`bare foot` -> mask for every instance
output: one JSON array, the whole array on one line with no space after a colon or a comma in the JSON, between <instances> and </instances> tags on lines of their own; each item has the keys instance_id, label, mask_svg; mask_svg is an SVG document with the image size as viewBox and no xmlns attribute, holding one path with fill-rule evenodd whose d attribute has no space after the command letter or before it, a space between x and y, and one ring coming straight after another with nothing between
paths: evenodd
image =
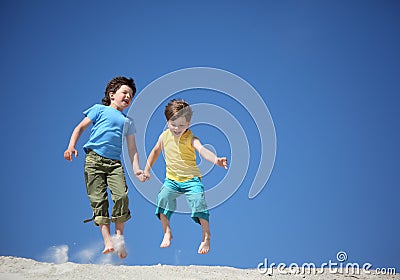
<instances>
[{"instance_id":1,"label":"bare foot","mask_svg":"<svg viewBox=\"0 0 400 280\"><path fill-rule=\"evenodd\" d=\"M118 249L118 254L119 258L123 259L127 257L127 253L124 246L119 250Z\"/></svg>"},{"instance_id":2,"label":"bare foot","mask_svg":"<svg viewBox=\"0 0 400 280\"><path fill-rule=\"evenodd\" d=\"M198 252L200 254L207 254L209 252L210 248L210 239L204 239L206 240L202 241L199 247Z\"/></svg>"},{"instance_id":3,"label":"bare foot","mask_svg":"<svg viewBox=\"0 0 400 280\"><path fill-rule=\"evenodd\" d=\"M105 254L111 253L115 251L114 250L113 243L111 241L107 241L106 243L105 241L105 247L102 253Z\"/></svg>"},{"instance_id":4,"label":"bare foot","mask_svg":"<svg viewBox=\"0 0 400 280\"><path fill-rule=\"evenodd\" d=\"M165 248L169 247L172 239L172 233L170 231L166 231L168 232L165 232L163 239L160 245L160 248Z\"/></svg>"},{"instance_id":5,"label":"bare foot","mask_svg":"<svg viewBox=\"0 0 400 280\"><path fill-rule=\"evenodd\" d=\"M108 224L100 224L100 226L99 227L103 237L104 243L104 250L101 252L104 254L108 254L114 252L114 249L110 234L110 225Z\"/></svg>"},{"instance_id":6,"label":"bare foot","mask_svg":"<svg viewBox=\"0 0 400 280\"><path fill-rule=\"evenodd\" d=\"M127 257L127 253L125 248L125 244L123 235L120 235L118 234L114 236L113 235L112 240L114 245L116 249L117 253L119 257L119 258L123 259Z\"/></svg>"}]
</instances>

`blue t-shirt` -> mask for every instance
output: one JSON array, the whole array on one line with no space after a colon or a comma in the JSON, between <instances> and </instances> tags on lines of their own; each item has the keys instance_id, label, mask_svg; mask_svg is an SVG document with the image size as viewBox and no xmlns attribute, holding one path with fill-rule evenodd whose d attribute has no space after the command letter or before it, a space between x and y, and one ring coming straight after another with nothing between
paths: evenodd
<instances>
[{"instance_id":1,"label":"blue t-shirt","mask_svg":"<svg viewBox=\"0 0 400 280\"><path fill-rule=\"evenodd\" d=\"M136 132L133 120L128 118L120 111L109 106L97 104L83 112L84 115L90 119L93 123L89 140L83 147L86 154L90 149L104 157L112 159L119 160L122 152L122 141L123 136L134 134Z\"/></svg>"}]
</instances>

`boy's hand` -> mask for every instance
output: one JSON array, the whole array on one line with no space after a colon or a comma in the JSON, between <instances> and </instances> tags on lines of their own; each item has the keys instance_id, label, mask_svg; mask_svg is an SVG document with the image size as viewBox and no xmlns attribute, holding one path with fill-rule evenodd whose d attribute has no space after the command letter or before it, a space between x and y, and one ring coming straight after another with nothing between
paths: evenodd
<instances>
[{"instance_id":1,"label":"boy's hand","mask_svg":"<svg viewBox=\"0 0 400 280\"><path fill-rule=\"evenodd\" d=\"M144 182L146 179L145 179L143 170L142 170L138 169L140 170L134 171L135 176L139 179L140 182Z\"/></svg>"},{"instance_id":2,"label":"boy's hand","mask_svg":"<svg viewBox=\"0 0 400 280\"><path fill-rule=\"evenodd\" d=\"M150 173L148 170L144 170L143 175L143 176L145 180L146 182L146 180L150 180L150 176L151 178Z\"/></svg>"},{"instance_id":3,"label":"boy's hand","mask_svg":"<svg viewBox=\"0 0 400 280\"><path fill-rule=\"evenodd\" d=\"M64 153L64 158L69 161L72 161L72 154L74 154L76 159L77 155L78 157L78 152L73 146L72 148L68 147L66 151Z\"/></svg>"},{"instance_id":4,"label":"boy's hand","mask_svg":"<svg viewBox=\"0 0 400 280\"><path fill-rule=\"evenodd\" d=\"M216 158L215 163L218 166L226 168L224 169L228 169L228 167L227 158L225 157L221 157L223 158Z\"/></svg>"}]
</instances>

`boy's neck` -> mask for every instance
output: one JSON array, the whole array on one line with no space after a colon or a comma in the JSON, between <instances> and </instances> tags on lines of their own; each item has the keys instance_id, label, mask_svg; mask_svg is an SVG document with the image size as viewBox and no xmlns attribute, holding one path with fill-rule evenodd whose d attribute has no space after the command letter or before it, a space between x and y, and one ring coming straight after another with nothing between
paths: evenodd
<instances>
[{"instance_id":1,"label":"boy's neck","mask_svg":"<svg viewBox=\"0 0 400 280\"><path fill-rule=\"evenodd\" d=\"M108 106L110 107L117 110L121 112L123 111L123 108L117 108L119 107L112 103Z\"/></svg>"}]
</instances>

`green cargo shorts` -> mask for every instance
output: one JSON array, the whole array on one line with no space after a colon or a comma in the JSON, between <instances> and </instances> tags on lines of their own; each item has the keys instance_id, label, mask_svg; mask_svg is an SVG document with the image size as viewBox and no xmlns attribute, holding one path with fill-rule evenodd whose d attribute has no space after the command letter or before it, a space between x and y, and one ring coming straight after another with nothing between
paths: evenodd
<instances>
[{"instance_id":1,"label":"green cargo shorts","mask_svg":"<svg viewBox=\"0 0 400 280\"><path fill-rule=\"evenodd\" d=\"M103 157L91 150L86 154L84 170L87 194L89 198L92 210L95 225L106 224L110 224L110 221L117 223L121 223L125 222L131 218L129 207L128 189L123 168L121 161ZM111 220L109 217L109 204L107 188L109 188L113 202L112 215Z\"/></svg>"}]
</instances>

